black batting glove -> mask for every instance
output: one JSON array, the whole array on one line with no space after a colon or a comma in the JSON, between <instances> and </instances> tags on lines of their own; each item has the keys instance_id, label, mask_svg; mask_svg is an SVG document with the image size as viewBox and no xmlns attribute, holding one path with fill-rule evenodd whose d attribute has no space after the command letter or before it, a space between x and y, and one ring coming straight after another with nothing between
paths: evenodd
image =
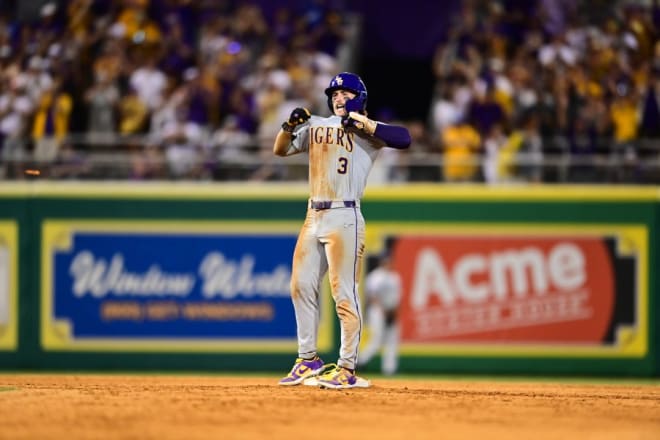
<instances>
[{"instance_id":1,"label":"black batting glove","mask_svg":"<svg viewBox=\"0 0 660 440\"><path fill-rule=\"evenodd\" d=\"M308 121L311 116L310 112L307 108L298 107L293 110L290 115L289 119L282 124L282 129L290 133L294 131L295 127Z\"/></svg>"}]
</instances>

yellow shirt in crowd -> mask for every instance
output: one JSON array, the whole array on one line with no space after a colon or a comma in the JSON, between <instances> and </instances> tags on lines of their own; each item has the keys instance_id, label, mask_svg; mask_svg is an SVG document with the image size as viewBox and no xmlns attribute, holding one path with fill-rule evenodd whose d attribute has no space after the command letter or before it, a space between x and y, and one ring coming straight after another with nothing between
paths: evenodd
<instances>
[{"instance_id":1,"label":"yellow shirt in crowd","mask_svg":"<svg viewBox=\"0 0 660 440\"><path fill-rule=\"evenodd\" d=\"M481 147L481 139L478 131L468 124L460 124L446 127L442 133L442 140L444 147L444 178L448 181L465 181L473 179L476 175L478 168L478 153Z\"/></svg>"}]
</instances>

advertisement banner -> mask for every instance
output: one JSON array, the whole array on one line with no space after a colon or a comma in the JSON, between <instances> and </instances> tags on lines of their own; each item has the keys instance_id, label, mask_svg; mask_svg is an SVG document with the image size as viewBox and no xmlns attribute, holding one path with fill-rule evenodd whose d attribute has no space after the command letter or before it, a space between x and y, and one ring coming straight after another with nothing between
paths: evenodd
<instances>
[{"instance_id":1,"label":"advertisement banner","mask_svg":"<svg viewBox=\"0 0 660 440\"><path fill-rule=\"evenodd\" d=\"M396 234L381 226L373 242L386 242L395 268L401 276L403 290L399 313L402 352L424 354L502 354L642 357L647 353L648 277L647 267L648 235L644 226L614 226L534 227L479 226L435 227L426 225L413 232L398 227Z\"/></svg>"},{"instance_id":2,"label":"advertisement banner","mask_svg":"<svg viewBox=\"0 0 660 440\"><path fill-rule=\"evenodd\" d=\"M18 253L17 239L18 229L15 222L9 221L0 221L0 350L15 350L17 347L17 334L18 322L17 303L18 299L17 290L18 289L17 282L18 278L17 273L17 251Z\"/></svg>"},{"instance_id":3,"label":"advertisement banner","mask_svg":"<svg viewBox=\"0 0 660 440\"><path fill-rule=\"evenodd\" d=\"M159 222L65 222L45 221L43 228L43 310L42 343L45 349L135 349L167 350L296 351L296 323L289 289L292 256L297 236L297 225L270 226L265 234L263 225L251 224L185 222L169 225Z\"/></svg>"}]
</instances>

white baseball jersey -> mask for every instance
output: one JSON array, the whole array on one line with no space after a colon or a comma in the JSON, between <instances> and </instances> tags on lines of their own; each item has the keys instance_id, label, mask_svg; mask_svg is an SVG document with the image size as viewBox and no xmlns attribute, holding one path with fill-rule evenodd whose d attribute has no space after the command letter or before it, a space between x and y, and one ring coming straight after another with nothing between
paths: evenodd
<instances>
[{"instance_id":1,"label":"white baseball jersey","mask_svg":"<svg viewBox=\"0 0 660 440\"><path fill-rule=\"evenodd\" d=\"M309 156L310 205L294 251L291 284L291 293L296 315L299 357L307 359L317 354L317 336L320 319L320 295L322 278L328 273L332 294L340 324L341 343L337 365L354 370L357 364L358 350L362 329L362 320L357 289L364 250L365 224L359 205L369 173L381 147L385 146L384 142L355 129L345 130L341 123L341 117L333 116L326 118L311 116L307 122L297 127L286 155L308 152ZM315 208L313 202L324 202Z\"/></svg>"},{"instance_id":2,"label":"white baseball jersey","mask_svg":"<svg viewBox=\"0 0 660 440\"><path fill-rule=\"evenodd\" d=\"M382 305L385 310L395 310L399 304L401 296L401 283L400 276L396 272L387 270L381 267L379 267L370 272L366 279L365 286L367 296L378 300Z\"/></svg>"},{"instance_id":3,"label":"white baseball jersey","mask_svg":"<svg viewBox=\"0 0 660 440\"><path fill-rule=\"evenodd\" d=\"M380 149L386 144L382 141L356 130L345 131L341 123L341 117L333 116L326 118L311 116L308 122L298 127L294 132L295 137L286 155L304 152L309 152L309 169L310 199L324 201L351 200L359 201L363 195L369 173Z\"/></svg>"}]
</instances>

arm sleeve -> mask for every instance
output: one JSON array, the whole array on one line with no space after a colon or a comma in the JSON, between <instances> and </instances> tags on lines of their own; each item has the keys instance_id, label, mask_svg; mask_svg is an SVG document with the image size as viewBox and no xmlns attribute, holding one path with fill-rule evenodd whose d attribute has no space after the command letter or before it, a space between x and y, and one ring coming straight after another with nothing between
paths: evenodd
<instances>
[{"instance_id":1,"label":"arm sleeve","mask_svg":"<svg viewBox=\"0 0 660 440\"><path fill-rule=\"evenodd\" d=\"M378 122L374 134L374 136L385 142L388 147L399 149L407 149L411 143L411 138L407 128L400 126L385 124Z\"/></svg>"},{"instance_id":2,"label":"arm sleeve","mask_svg":"<svg viewBox=\"0 0 660 440\"><path fill-rule=\"evenodd\" d=\"M288 141L289 137L283 138L284 134L282 130L277 134L275 149L283 152L278 153L274 153L281 156L288 156L300 153L308 150L309 124L304 124L297 127L291 135Z\"/></svg>"}]
</instances>

